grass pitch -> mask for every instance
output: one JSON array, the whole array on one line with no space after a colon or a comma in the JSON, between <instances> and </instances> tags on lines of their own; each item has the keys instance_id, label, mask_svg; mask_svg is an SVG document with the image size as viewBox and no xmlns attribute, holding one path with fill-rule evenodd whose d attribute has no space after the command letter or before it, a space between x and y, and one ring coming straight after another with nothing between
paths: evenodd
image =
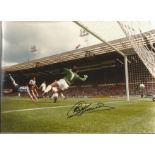
<instances>
[{"instance_id":1,"label":"grass pitch","mask_svg":"<svg viewBox=\"0 0 155 155\"><path fill-rule=\"evenodd\" d=\"M59 99L57 103L53 103L50 99L40 99L37 104L32 103L28 98L18 97L3 97L1 108L1 132L4 133L155 133L155 102L152 102L151 99L147 99L128 102L108 99L98 98L90 98L86 99L82 98L75 98L63 100L64 99ZM113 109L103 108L96 109L91 111L87 111L80 115L75 116L67 119L67 113L72 106L79 101L85 101L93 104L98 102L102 102L106 105L114 107Z\"/></svg>"}]
</instances>

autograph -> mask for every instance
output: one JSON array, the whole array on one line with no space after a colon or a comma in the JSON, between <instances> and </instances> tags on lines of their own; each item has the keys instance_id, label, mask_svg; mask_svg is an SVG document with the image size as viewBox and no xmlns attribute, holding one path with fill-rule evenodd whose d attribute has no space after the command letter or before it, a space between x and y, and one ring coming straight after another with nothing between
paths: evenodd
<instances>
[{"instance_id":1,"label":"autograph","mask_svg":"<svg viewBox=\"0 0 155 155\"><path fill-rule=\"evenodd\" d=\"M107 108L111 109L115 108L110 106L104 105L104 104L100 102L93 104L87 103L84 101L80 101L78 102L67 112L67 116L68 118L72 117L76 115L80 115L87 111L91 111L95 109L98 109L102 107L109 107Z\"/></svg>"}]
</instances>

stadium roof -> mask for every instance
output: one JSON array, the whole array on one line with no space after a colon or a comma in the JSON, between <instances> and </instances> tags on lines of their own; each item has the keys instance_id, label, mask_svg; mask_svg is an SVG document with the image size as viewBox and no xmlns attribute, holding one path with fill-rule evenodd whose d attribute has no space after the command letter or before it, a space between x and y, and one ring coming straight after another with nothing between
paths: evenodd
<instances>
[{"instance_id":1,"label":"stadium roof","mask_svg":"<svg viewBox=\"0 0 155 155\"><path fill-rule=\"evenodd\" d=\"M83 58L86 56L86 52L90 52L94 55L98 55L107 53L111 52L115 52L112 48L107 45L103 43L99 44L98 44L83 48L70 51L59 54L57 54L39 59L34 60L27 62L15 65L8 67L3 67L4 71L9 72L21 70L24 70L38 67L50 65L67 61L69 61ZM126 54L132 54L133 52L133 50L129 41L127 38L121 38L108 42L111 44L116 48L119 50L120 50ZM146 44L143 39L139 36L138 35L138 39L136 41L143 44ZM150 30L152 31L148 31L152 34L155 38L155 30ZM150 41L152 43L154 43L154 41L149 35L147 36ZM147 35L147 33L145 34Z\"/></svg>"},{"instance_id":2,"label":"stadium roof","mask_svg":"<svg viewBox=\"0 0 155 155\"><path fill-rule=\"evenodd\" d=\"M2 65L4 66L26 62L30 60L38 59L56 54L59 54L67 51L71 51L80 44L80 48L86 47L102 43L102 42L90 34L86 36L81 36L81 28L72 21L67 22L63 21L62 22L54 21L43 22L43 21L39 22L35 22L31 21L31 22L2 22L3 30L3 52ZM87 28L94 32L103 39L107 41L107 42L125 37L123 32L119 25L117 21L83 21L79 22ZM128 25L132 25L130 26L135 28L135 34L139 33L140 28L144 32L154 29L154 26L152 26L152 22L144 21L130 21L128 22L122 22Z\"/></svg>"}]
</instances>

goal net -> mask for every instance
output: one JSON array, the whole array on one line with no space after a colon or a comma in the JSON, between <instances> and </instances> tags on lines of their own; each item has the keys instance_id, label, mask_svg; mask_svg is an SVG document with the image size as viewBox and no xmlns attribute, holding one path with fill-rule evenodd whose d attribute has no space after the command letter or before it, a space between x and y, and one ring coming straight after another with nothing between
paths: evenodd
<instances>
[{"instance_id":1,"label":"goal net","mask_svg":"<svg viewBox=\"0 0 155 155\"><path fill-rule=\"evenodd\" d=\"M148 96L152 96L152 94L155 94L155 31L152 26L150 22L112 22L108 24L108 22L81 22L85 27L89 29L100 37L105 40L117 49L122 52L127 56L128 60L128 72L129 84L128 82L129 87L130 95L134 96L139 95L141 95L141 97ZM124 92L124 96L125 94L125 86L124 86L123 90L119 85L120 85L124 82L125 85L125 78L124 77L124 81L120 81L110 82L113 84L118 86L115 96L118 92L118 94L120 88L120 92ZM124 60L116 56L114 59L116 63L120 63L124 68ZM109 48L107 48L107 51L111 49L114 53L115 50L109 46ZM117 40L117 43L115 43L110 40ZM114 77L118 77L117 73L114 75ZM106 85L104 81L102 82Z\"/></svg>"},{"instance_id":2,"label":"goal net","mask_svg":"<svg viewBox=\"0 0 155 155\"><path fill-rule=\"evenodd\" d=\"M151 95L155 94L155 37L151 31L145 32L143 32L144 24L142 24L139 22L118 22L122 30L126 36L130 41L132 47L137 55L129 56L130 61L129 68L129 74L130 84L131 94L138 94L138 93L140 89L142 97L145 93L146 96L151 96ZM145 87L145 89L140 87L143 83ZM146 26L151 28L151 24Z\"/></svg>"}]
</instances>

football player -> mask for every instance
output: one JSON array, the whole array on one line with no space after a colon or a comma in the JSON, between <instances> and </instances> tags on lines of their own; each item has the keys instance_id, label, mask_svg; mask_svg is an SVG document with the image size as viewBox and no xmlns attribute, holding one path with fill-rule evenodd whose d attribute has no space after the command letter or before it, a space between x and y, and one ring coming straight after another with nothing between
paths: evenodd
<instances>
[{"instance_id":1,"label":"football player","mask_svg":"<svg viewBox=\"0 0 155 155\"><path fill-rule=\"evenodd\" d=\"M77 73L77 69L75 66L72 71L72 69L68 69L66 68L64 69L65 77L57 81L55 81L49 85L48 85L43 94L43 95L47 93L51 90L54 88L52 87L57 87L59 92L61 92L69 88L69 86L73 84L77 81L86 81L88 77L87 75L84 75L84 77L80 77Z\"/></svg>"},{"instance_id":2,"label":"football player","mask_svg":"<svg viewBox=\"0 0 155 155\"><path fill-rule=\"evenodd\" d=\"M16 82L11 75L10 73L9 76L9 77L14 87L14 89L10 89L6 91L4 91L4 93L8 93L17 92L19 97L21 93L27 93L28 95L31 99L31 100L35 102L36 101L38 101L36 96L34 95L36 94L32 94L30 91L29 87L27 86L22 86L16 83Z\"/></svg>"}]
</instances>

